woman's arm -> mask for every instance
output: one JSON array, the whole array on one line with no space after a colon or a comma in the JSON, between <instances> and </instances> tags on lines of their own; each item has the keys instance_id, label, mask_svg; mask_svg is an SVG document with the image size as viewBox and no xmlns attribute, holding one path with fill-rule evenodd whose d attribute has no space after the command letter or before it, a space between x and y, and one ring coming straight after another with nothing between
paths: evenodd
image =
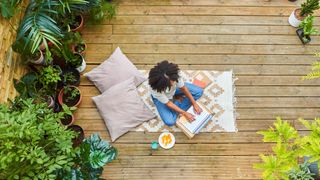
<instances>
[{"instance_id":1,"label":"woman's arm","mask_svg":"<svg viewBox=\"0 0 320 180\"><path fill-rule=\"evenodd\" d=\"M169 101L167 101L169 102L165 104L171 109L184 116L185 116L187 120L192 121L194 120L194 116L191 114L183 110L174 104L173 102Z\"/></svg>"},{"instance_id":2,"label":"woman's arm","mask_svg":"<svg viewBox=\"0 0 320 180\"><path fill-rule=\"evenodd\" d=\"M192 104L192 105L194 108L195 113L199 114L203 111L202 110L196 102L192 95L186 86L184 86L179 89L185 94L187 98L189 98Z\"/></svg>"}]
</instances>

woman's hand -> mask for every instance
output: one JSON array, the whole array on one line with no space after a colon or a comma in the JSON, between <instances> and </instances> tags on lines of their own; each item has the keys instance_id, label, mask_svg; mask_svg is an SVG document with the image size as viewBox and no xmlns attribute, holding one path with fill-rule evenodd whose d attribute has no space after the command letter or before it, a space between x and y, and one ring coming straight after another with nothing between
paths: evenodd
<instances>
[{"instance_id":1,"label":"woman's hand","mask_svg":"<svg viewBox=\"0 0 320 180\"><path fill-rule=\"evenodd\" d=\"M195 120L194 116L190 113L186 112L183 112L182 115L190 122L194 121Z\"/></svg>"},{"instance_id":2,"label":"woman's hand","mask_svg":"<svg viewBox=\"0 0 320 180\"><path fill-rule=\"evenodd\" d=\"M195 102L193 105L194 111L196 114L201 114L202 110L200 106Z\"/></svg>"}]
</instances>

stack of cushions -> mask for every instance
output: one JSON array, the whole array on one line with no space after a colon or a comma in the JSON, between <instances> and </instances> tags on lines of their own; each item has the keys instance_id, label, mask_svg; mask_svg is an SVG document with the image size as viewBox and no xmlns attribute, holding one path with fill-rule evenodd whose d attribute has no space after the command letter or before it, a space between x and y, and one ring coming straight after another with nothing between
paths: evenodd
<instances>
[{"instance_id":1,"label":"stack of cushions","mask_svg":"<svg viewBox=\"0 0 320 180\"><path fill-rule=\"evenodd\" d=\"M101 116L104 120L109 132L112 141L114 141L122 135L144 122L152 119L156 116L143 102L138 93L136 87L143 83L146 79L122 52L119 47L118 47L109 58L100 65L89 72L84 74L90 81L92 81L102 94L92 98L96 105Z\"/></svg>"}]
</instances>

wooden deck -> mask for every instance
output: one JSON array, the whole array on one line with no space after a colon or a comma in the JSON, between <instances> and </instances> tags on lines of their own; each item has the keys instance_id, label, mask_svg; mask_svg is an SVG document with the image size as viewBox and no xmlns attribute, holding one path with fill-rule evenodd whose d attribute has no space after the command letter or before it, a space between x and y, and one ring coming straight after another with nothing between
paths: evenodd
<instances>
[{"instance_id":1,"label":"wooden deck","mask_svg":"<svg viewBox=\"0 0 320 180\"><path fill-rule=\"evenodd\" d=\"M302 117L311 119L320 114L320 84L318 80L302 81L300 77L310 72L310 64L316 59L312 55L319 50L319 37L312 37L312 43L303 47L295 33L295 29L288 25L287 19L296 4L285 0L272 0L268 2L261 0L122 0L119 7L117 17L112 23L106 22L100 25L88 26L83 33L88 46L87 59L88 71L105 60L118 45L123 50L139 69L147 69L153 66L156 62L166 59L179 64L184 69L200 69L219 70L234 69L236 75L239 79L236 83L238 100L237 111L240 115L237 121L239 133L201 133L191 140L181 133L175 133L176 139L176 146L170 150L150 151L150 142L158 138L159 133L147 133L131 132L118 139L114 145L119 151L119 158L105 167L103 178L108 179L196 179L261 179L261 172L252 168L252 164L260 161L258 154L270 150L270 144L261 143L261 136L257 135L256 131L268 128L273 122L276 116L280 116L289 121L302 131L303 129L296 119ZM87 135L98 131L106 140L110 139L105 126L90 97L100 94L97 89L83 77L81 83L81 89L84 95L83 101L76 114L77 122L84 128ZM319 25L319 19L315 24Z\"/></svg>"}]
</instances>

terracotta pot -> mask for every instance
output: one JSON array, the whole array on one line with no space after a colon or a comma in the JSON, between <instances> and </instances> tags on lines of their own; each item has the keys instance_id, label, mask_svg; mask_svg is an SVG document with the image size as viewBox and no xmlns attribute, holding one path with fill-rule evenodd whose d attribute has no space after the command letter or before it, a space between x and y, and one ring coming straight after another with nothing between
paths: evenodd
<instances>
[{"instance_id":1,"label":"terracotta pot","mask_svg":"<svg viewBox=\"0 0 320 180\"><path fill-rule=\"evenodd\" d=\"M81 32L83 30L84 24L84 19L82 15L80 15L82 14L78 15L77 14L76 19L80 21L80 23L78 27L71 29L72 32Z\"/></svg>"},{"instance_id":2,"label":"terracotta pot","mask_svg":"<svg viewBox=\"0 0 320 180\"><path fill-rule=\"evenodd\" d=\"M84 47L84 50L80 52L77 52L76 49L76 44L73 44L71 47L71 48L73 52L74 53L78 53L82 55L83 56L85 56L85 54L87 47L86 43L83 43Z\"/></svg>"},{"instance_id":3,"label":"terracotta pot","mask_svg":"<svg viewBox=\"0 0 320 180\"><path fill-rule=\"evenodd\" d=\"M80 126L76 125L72 125L68 127L68 129L74 131L78 133L78 136L76 138L72 139L73 143L73 146L76 147L78 146L83 142L84 138L84 131Z\"/></svg>"},{"instance_id":4,"label":"terracotta pot","mask_svg":"<svg viewBox=\"0 0 320 180\"><path fill-rule=\"evenodd\" d=\"M35 59L30 59L30 62L34 64L41 65L45 64L45 59L42 51L40 49L38 50L40 53L40 57L37 58L39 59L33 60Z\"/></svg>"},{"instance_id":5,"label":"terracotta pot","mask_svg":"<svg viewBox=\"0 0 320 180\"><path fill-rule=\"evenodd\" d=\"M65 126L69 126L73 124L75 120L74 115L68 115L64 117L60 120L60 123Z\"/></svg>"},{"instance_id":6,"label":"terracotta pot","mask_svg":"<svg viewBox=\"0 0 320 180\"><path fill-rule=\"evenodd\" d=\"M65 103L64 100L64 92L65 88L62 88L59 93L58 98L58 102L59 100L60 105L66 104L69 107L75 107L80 105L78 104L80 104L82 100L82 96L81 92L79 88L75 86L71 86L69 87L74 88L79 89L77 90L81 93L80 94L77 101L69 103Z\"/></svg>"},{"instance_id":7,"label":"terracotta pot","mask_svg":"<svg viewBox=\"0 0 320 180\"><path fill-rule=\"evenodd\" d=\"M294 27L298 27L301 22L305 17L302 17L300 16L301 8L297 8L299 9L295 9L291 14L288 19L289 24Z\"/></svg>"}]
</instances>

